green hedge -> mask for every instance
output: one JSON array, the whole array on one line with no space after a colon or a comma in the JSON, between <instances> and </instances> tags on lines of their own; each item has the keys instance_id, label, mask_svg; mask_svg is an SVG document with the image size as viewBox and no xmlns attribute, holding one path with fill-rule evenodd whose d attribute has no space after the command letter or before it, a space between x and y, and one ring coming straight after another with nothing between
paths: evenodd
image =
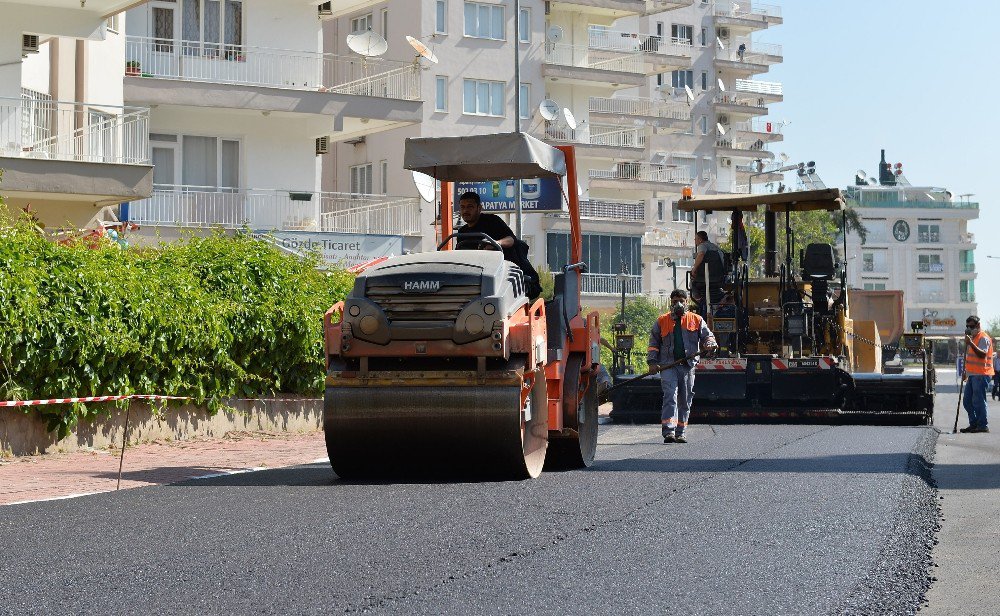
<instances>
[{"instance_id":1,"label":"green hedge","mask_svg":"<svg viewBox=\"0 0 1000 616\"><path fill-rule=\"evenodd\" d=\"M247 236L194 238L155 249L121 248L107 241L95 249L82 244L58 245L42 237L26 223L0 226L0 400L131 394L187 395L214 412L225 398L235 396L257 397L278 392L319 395L323 384L322 314L346 295L354 276L342 271L325 274L316 269L316 259L292 257ZM66 435L79 419L107 410L107 405L76 405L33 407L31 411L46 415L50 428Z\"/></svg>"}]
</instances>

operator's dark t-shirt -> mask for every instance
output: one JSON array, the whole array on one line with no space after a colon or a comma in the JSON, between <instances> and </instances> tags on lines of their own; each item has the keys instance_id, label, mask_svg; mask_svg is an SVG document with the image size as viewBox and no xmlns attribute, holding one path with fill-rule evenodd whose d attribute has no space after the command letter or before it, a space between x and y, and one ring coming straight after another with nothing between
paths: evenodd
<instances>
[{"instance_id":1,"label":"operator's dark t-shirt","mask_svg":"<svg viewBox=\"0 0 1000 616\"><path fill-rule=\"evenodd\" d=\"M477 233L483 233L495 240L498 241L507 237L513 237L515 234L505 222L498 216L494 214L482 213L474 227L466 224L459 228L457 232L460 234Z\"/></svg>"}]
</instances>

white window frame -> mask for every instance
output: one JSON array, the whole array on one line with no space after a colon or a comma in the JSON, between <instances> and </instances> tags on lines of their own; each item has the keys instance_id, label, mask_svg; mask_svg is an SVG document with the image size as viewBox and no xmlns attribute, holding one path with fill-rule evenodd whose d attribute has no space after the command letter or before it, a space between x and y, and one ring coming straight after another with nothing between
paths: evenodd
<instances>
[{"instance_id":1,"label":"white window frame","mask_svg":"<svg viewBox=\"0 0 1000 616\"><path fill-rule=\"evenodd\" d=\"M369 13L355 17L350 19L350 33L353 34L363 33L373 29L373 13L369 12Z\"/></svg>"},{"instance_id":2,"label":"white window frame","mask_svg":"<svg viewBox=\"0 0 1000 616\"><path fill-rule=\"evenodd\" d=\"M113 33L118 34L120 30L120 13L118 13L109 16L106 20L106 31Z\"/></svg>"},{"instance_id":3,"label":"white window frame","mask_svg":"<svg viewBox=\"0 0 1000 616\"><path fill-rule=\"evenodd\" d=\"M384 195L388 194L388 161L384 159L380 161L380 184L381 194Z\"/></svg>"},{"instance_id":4,"label":"white window frame","mask_svg":"<svg viewBox=\"0 0 1000 616\"><path fill-rule=\"evenodd\" d=\"M231 42L226 40L226 22L227 0L219 0L219 41L209 41L206 36L206 27L207 19L206 0L196 0L199 6L198 21L199 34L197 40L185 37L185 2L178 2L173 5L175 16L174 28L175 40L182 41L181 50L184 55L193 56L201 55L218 57L223 55L227 59L235 59L242 55L241 48L245 45L246 25L247 21L245 13L246 5L242 0L230 0L240 5L240 16L239 31L236 35L239 39ZM161 7L166 8L170 6L162 3Z\"/></svg>"},{"instance_id":5,"label":"white window frame","mask_svg":"<svg viewBox=\"0 0 1000 616\"><path fill-rule=\"evenodd\" d=\"M686 85L693 90L695 86L694 81L694 71L690 69L679 69L671 72L671 83L672 87L682 89Z\"/></svg>"},{"instance_id":6,"label":"white window frame","mask_svg":"<svg viewBox=\"0 0 1000 616\"><path fill-rule=\"evenodd\" d=\"M530 102L531 98L531 87L530 83L521 83L519 93L520 100L519 119L525 120L531 118L531 106Z\"/></svg>"},{"instance_id":7,"label":"white window frame","mask_svg":"<svg viewBox=\"0 0 1000 616\"><path fill-rule=\"evenodd\" d=\"M506 112L505 95L506 83L502 81L481 80L473 79L463 79L463 115L470 115L496 117L505 117ZM475 111L470 111L468 97L470 84L473 85L475 94L473 107ZM486 89L486 110L482 109L481 105L484 85ZM497 96L499 99L499 108L501 113L492 113L496 107Z\"/></svg>"},{"instance_id":8,"label":"white window frame","mask_svg":"<svg viewBox=\"0 0 1000 616\"><path fill-rule=\"evenodd\" d=\"M448 77L443 75L438 75L435 79L435 105L434 112L448 112Z\"/></svg>"},{"instance_id":9,"label":"white window frame","mask_svg":"<svg viewBox=\"0 0 1000 616\"><path fill-rule=\"evenodd\" d=\"M704 135L708 135L708 117L705 115L700 116L698 121L701 134Z\"/></svg>"},{"instance_id":10,"label":"white window frame","mask_svg":"<svg viewBox=\"0 0 1000 616\"><path fill-rule=\"evenodd\" d=\"M383 8L380 12L380 18L383 38L388 39L389 37L389 27L388 23L389 17L389 12L388 8Z\"/></svg>"},{"instance_id":11,"label":"white window frame","mask_svg":"<svg viewBox=\"0 0 1000 616\"><path fill-rule=\"evenodd\" d=\"M372 181L373 167L372 163L367 163L363 164L350 166L349 170L350 184L350 193L354 195L369 195L373 194L372 189Z\"/></svg>"},{"instance_id":12,"label":"white window frame","mask_svg":"<svg viewBox=\"0 0 1000 616\"><path fill-rule=\"evenodd\" d=\"M238 191L242 186L245 176L243 165L245 154L243 139L238 137L197 134L158 133L150 137L150 153L154 148L171 149L174 153L175 176L172 184L185 188L203 189L214 188L220 192L231 192ZM184 148L183 143L186 138L204 138L216 140L216 179L214 187L206 186L188 185L184 176ZM232 142L237 144L237 153L236 170L237 176L236 186L222 186L224 147L224 142Z\"/></svg>"},{"instance_id":13,"label":"white window frame","mask_svg":"<svg viewBox=\"0 0 1000 616\"><path fill-rule=\"evenodd\" d=\"M701 87L702 91L708 91L708 71L701 71Z\"/></svg>"},{"instance_id":14,"label":"white window frame","mask_svg":"<svg viewBox=\"0 0 1000 616\"><path fill-rule=\"evenodd\" d=\"M694 45L694 28L692 25L675 23L671 25L671 39L675 42L685 42L690 45Z\"/></svg>"},{"instance_id":15,"label":"white window frame","mask_svg":"<svg viewBox=\"0 0 1000 616\"><path fill-rule=\"evenodd\" d=\"M448 16L447 11L447 0L436 0L435 9L435 27L434 32L437 34L446 34L448 30L447 27L447 20Z\"/></svg>"},{"instance_id":16,"label":"white window frame","mask_svg":"<svg viewBox=\"0 0 1000 616\"><path fill-rule=\"evenodd\" d=\"M505 41L506 37L505 5L464 1L463 36L470 38L476 38ZM474 32L470 32L470 9L476 12L472 15ZM485 13L489 22L484 26L481 19ZM497 13L499 13L499 33L497 26Z\"/></svg>"},{"instance_id":17,"label":"white window frame","mask_svg":"<svg viewBox=\"0 0 1000 616\"><path fill-rule=\"evenodd\" d=\"M518 24L519 30L519 43L531 43L531 13L530 8L520 7L519 20Z\"/></svg>"}]
</instances>

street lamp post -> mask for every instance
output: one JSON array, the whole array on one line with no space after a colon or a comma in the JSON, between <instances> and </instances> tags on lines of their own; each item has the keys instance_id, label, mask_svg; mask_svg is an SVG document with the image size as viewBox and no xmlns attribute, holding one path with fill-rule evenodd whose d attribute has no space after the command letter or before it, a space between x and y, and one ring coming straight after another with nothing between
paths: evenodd
<instances>
[{"instance_id":1,"label":"street lamp post","mask_svg":"<svg viewBox=\"0 0 1000 616\"><path fill-rule=\"evenodd\" d=\"M677 288L677 264L675 260L671 258L667 258L667 263L672 269L673 289L676 290Z\"/></svg>"}]
</instances>

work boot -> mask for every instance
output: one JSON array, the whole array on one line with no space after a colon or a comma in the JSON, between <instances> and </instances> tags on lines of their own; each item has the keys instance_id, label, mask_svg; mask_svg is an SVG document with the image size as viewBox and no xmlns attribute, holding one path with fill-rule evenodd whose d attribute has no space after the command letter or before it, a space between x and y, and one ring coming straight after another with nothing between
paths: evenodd
<instances>
[{"instance_id":1,"label":"work boot","mask_svg":"<svg viewBox=\"0 0 1000 616\"><path fill-rule=\"evenodd\" d=\"M676 435L675 440L678 443L686 443L688 442L686 438L683 434L680 434Z\"/></svg>"},{"instance_id":2,"label":"work boot","mask_svg":"<svg viewBox=\"0 0 1000 616\"><path fill-rule=\"evenodd\" d=\"M970 431L970 432L977 433L989 433L990 431L988 427L978 427Z\"/></svg>"},{"instance_id":3,"label":"work boot","mask_svg":"<svg viewBox=\"0 0 1000 616\"><path fill-rule=\"evenodd\" d=\"M976 428L972 426L968 426L968 427L960 429L959 432L964 433L972 433L976 432Z\"/></svg>"},{"instance_id":4,"label":"work boot","mask_svg":"<svg viewBox=\"0 0 1000 616\"><path fill-rule=\"evenodd\" d=\"M668 435L664 435L664 443L673 443L677 442L675 436L672 434L666 434Z\"/></svg>"}]
</instances>

